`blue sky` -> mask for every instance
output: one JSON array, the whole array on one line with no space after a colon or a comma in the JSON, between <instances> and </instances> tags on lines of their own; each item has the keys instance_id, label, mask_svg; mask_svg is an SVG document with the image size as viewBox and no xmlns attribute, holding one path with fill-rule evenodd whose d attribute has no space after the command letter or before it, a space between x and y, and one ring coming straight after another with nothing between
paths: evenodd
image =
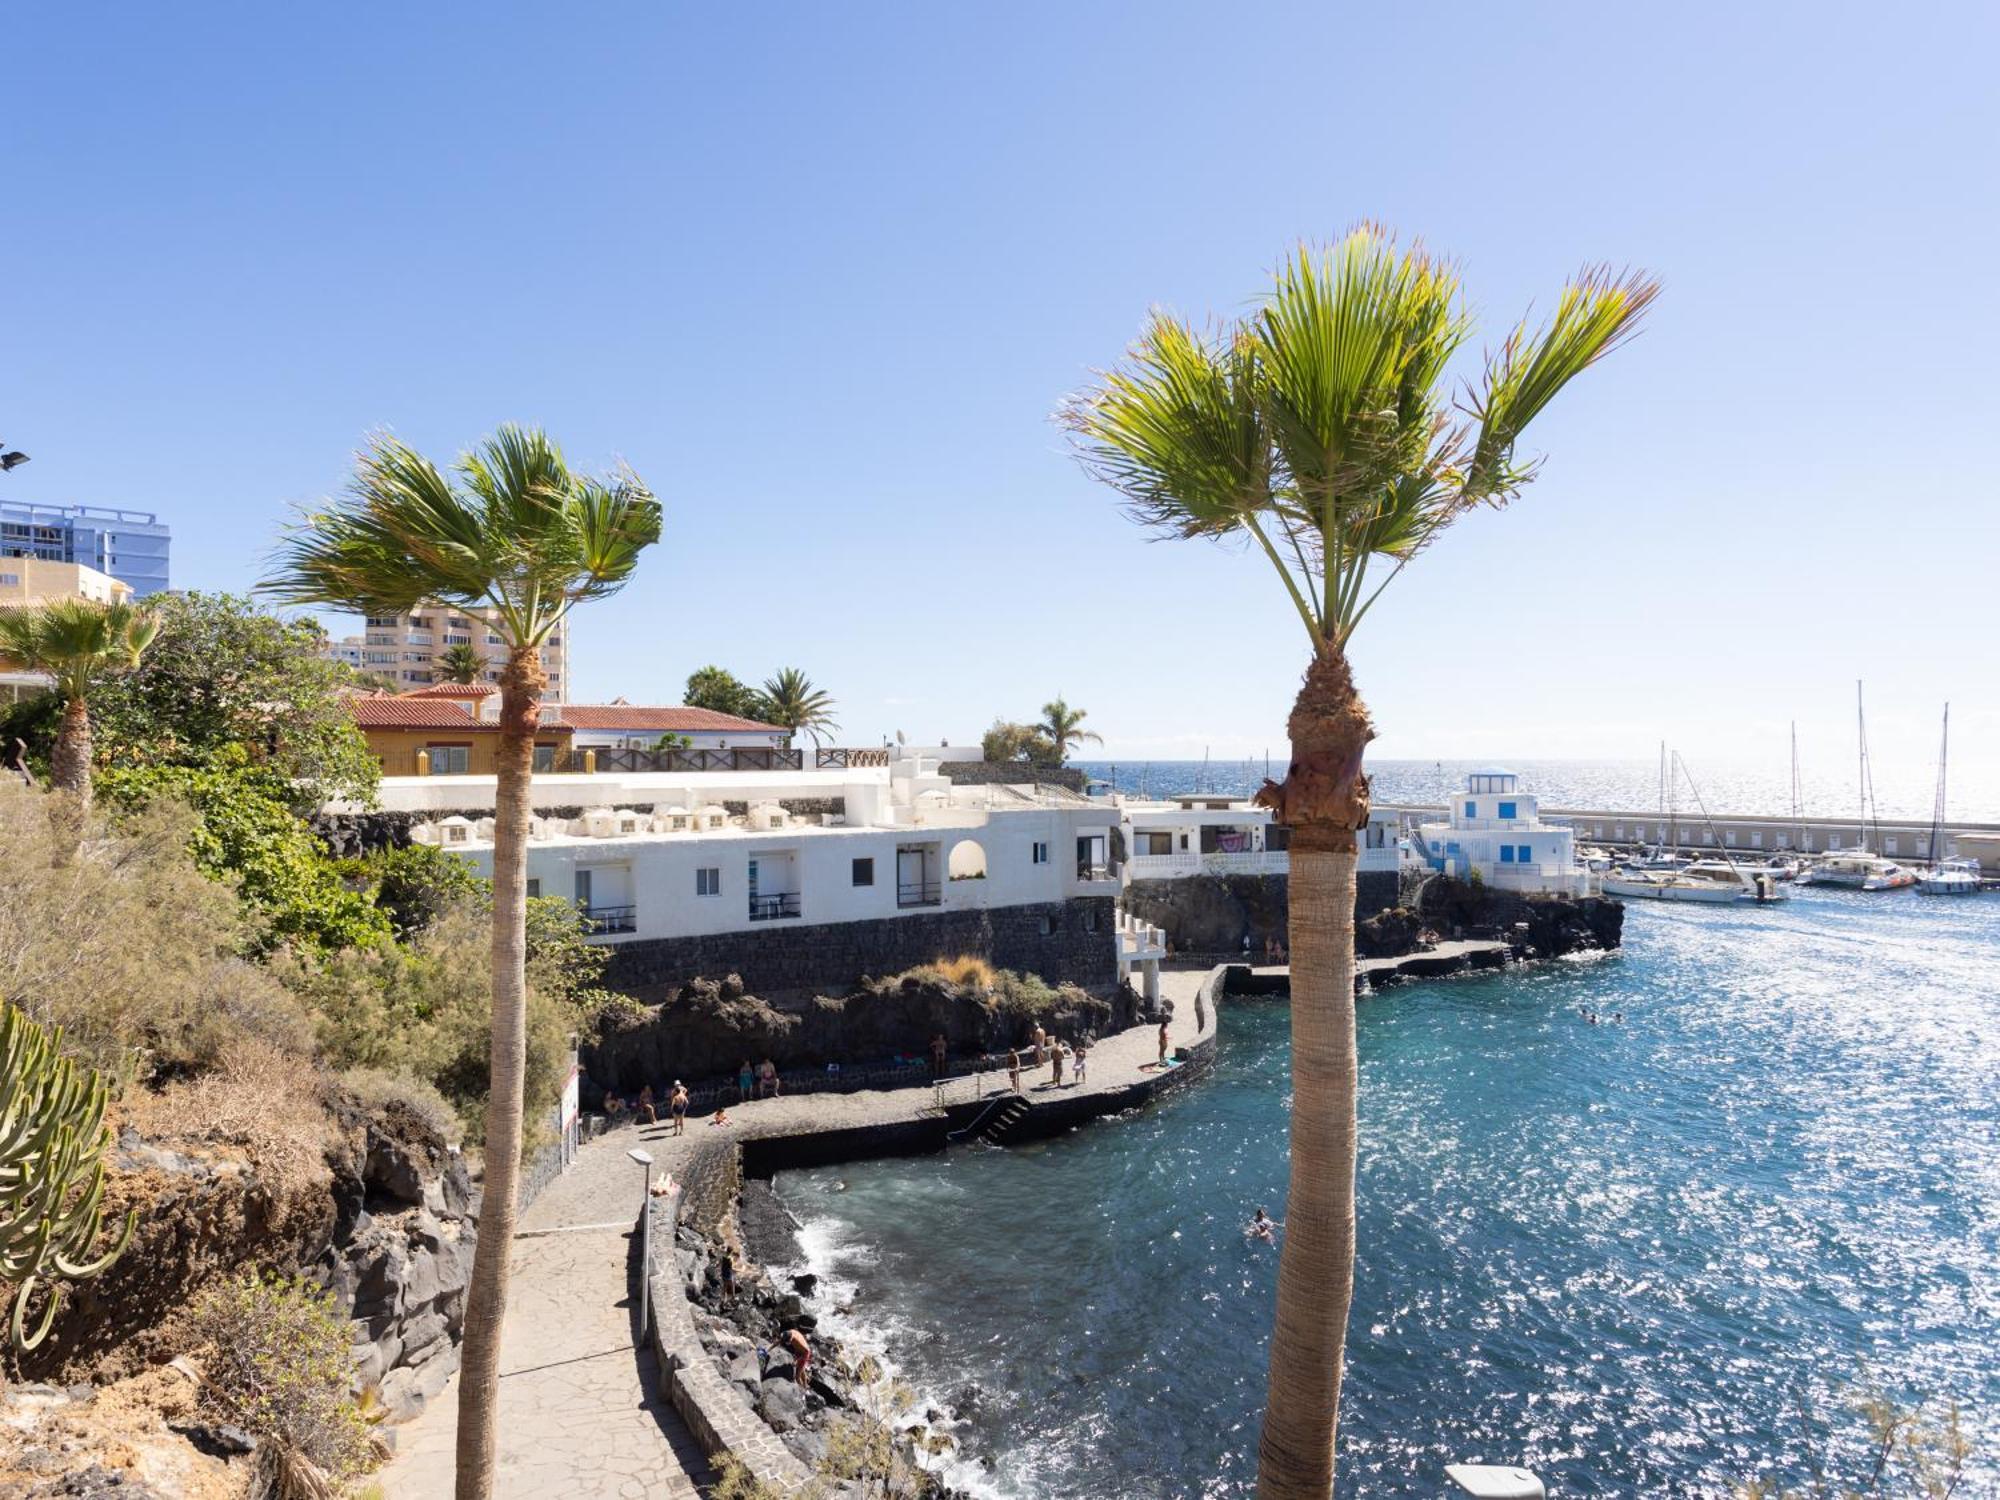
<instances>
[{"instance_id":1,"label":"blue sky","mask_svg":"<svg viewBox=\"0 0 2000 1500\"><path fill-rule=\"evenodd\" d=\"M1997 421L1995 11L1989 6L1010 5L37 7L12 17L0 111L5 212L0 434L35 460L2 480L9 498L154 508L174 524L177 584L245 588L290 504L336 490L361 435L382 426L443 457L507 419L544 422L583 463L628 460L665 500L668 532L630 591L579 615L574 670L581 696L673 701L688 670L713 660L751 678L797 664L837 695L849 740L964 738L1065 692L1123 757L1277 753L1306 643L1262 561L1204 545L1149 543L1074 466L1048 416L1060 398L1122 351L1154 302L1196 315L1241 309L1289 243L1375 217L1458 257L1485 327L1496 332L1587 260L1650 267L1667 285L1647 334L1568 393L1529 436L1547 468L1514 509L1463 523L1385 596L1355 648L1386 756L1650 756L1663 736L1704 757L1780 762L1794 717L1809 765L1848 763L1853 679L1867 676L1879 753L1914 764L1932 755L1938 703L1951 696L1963 774L2000 773L2000 696L1989 618L2000 533L1987 454Z\"/></svg>"}]
</instances>

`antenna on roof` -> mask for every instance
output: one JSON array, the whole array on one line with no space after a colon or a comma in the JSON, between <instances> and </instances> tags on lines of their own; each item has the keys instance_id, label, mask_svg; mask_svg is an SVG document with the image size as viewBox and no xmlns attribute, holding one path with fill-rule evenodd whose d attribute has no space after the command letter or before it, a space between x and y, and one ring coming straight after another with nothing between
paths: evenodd
<instances>
[{"instance_id":1,"label":"antenna on roof","mask_svg":"<svg viewBox=\"0 0 2000 1500\"><path fill-rule=\"evenodd\" d=\"M906 745L905 732L899 729L895 732L896 741L899 746Z\"/></svg>"}]
</instances>

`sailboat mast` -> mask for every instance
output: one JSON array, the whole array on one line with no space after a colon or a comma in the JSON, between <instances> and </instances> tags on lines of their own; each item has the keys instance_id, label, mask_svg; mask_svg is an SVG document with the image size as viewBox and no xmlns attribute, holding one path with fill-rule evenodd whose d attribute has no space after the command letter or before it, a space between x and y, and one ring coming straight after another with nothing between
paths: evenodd
<instances>
[{"instance_id":1,"label":"sailboat mast","mask_svg":"<svg viewBox=\"0 0 2000 1500\"><path fill-rule=\"evenodd\" d=\"M1791 722L1791 814L1794 820L1794 836L1803 847L1804 839L1803 814L1799 781L1799 769L1796 736L1796 721Z\"/></svg>"},{"instance_id":2,"label":"sailboat mast","mask_svg":"<svg viewBox=\"0 0 2000 1500\"><path fill-rule=\"evenodd\" d=\"M1946 812L1949 721L1949 702L1944 707L1941 734L1940 755L1932 824L1929 838L1928 855L1933 869L1942 863L1944 856L1943 848L1944 826Z\"/></svg>"},{"instance_id":3,"label":"sailboat mast","mask_svg":"<svg viewBox=\"0 0 2000 1500\"><path fill-rule=\"evenodd\" d=\"M1857 827L1857 846L1863 850L1868 850L1867 823L1868 819L1867 792L1868 770L1862 681L1857 679L1857 733L1858 755L1857 792L1859 802L1859 813Z\"/></svg>"}]
</instances>

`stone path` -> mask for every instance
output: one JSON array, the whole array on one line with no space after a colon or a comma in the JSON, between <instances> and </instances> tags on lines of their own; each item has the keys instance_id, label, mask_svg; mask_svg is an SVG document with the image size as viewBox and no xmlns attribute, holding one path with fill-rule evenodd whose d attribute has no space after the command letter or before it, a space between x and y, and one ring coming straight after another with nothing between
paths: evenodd
<instances>
[{"instance_id":1,"label":"stone path","mask_svg":"<svg viewBox=\"0 0 2000 1500\"><path fill-rule=\"evenodd\" d=\"M633 1232L643 1189L641 1170L625 1153L636 1146L655 1157L654 1173L677 1172L696 1144L727 1132L740 1139L841 1129L920 1117L935 1106L933 1087L787 1097L736 1107L722 1132L697 1119L677 1138L663 1126L618 1128L583 1147L569 1172L552 1183L521 1219L503 1341L497 1500L561 1495L567 1500L678 1500L699 1494L714 1476L679 1415L658 1396L658 1371L650 1353L638 1352L632 1301ZM397 1429L397 1454L378 1476L387 1500L437 1500L451 1494L458 1388L457 1377L414 1421ZM1147 1074L1157 1059L1157 1028L1142 1025L1092 1048L1088 1084L1064 1086L1065 1099L1120 1088ZM1175 1003L1170 1045L1184 1046L1213 1031L1216 1016L1208 1012L1206 1031L1196 1031L1194 996L1208 970L1162 971L1161 994ZM945 1099L953 1103L1006 1090L1003 1071L948 1080ZM1031 1100L1048 1094L1047 1066L1022 1083Z\"/></svg>"}]
</instances>

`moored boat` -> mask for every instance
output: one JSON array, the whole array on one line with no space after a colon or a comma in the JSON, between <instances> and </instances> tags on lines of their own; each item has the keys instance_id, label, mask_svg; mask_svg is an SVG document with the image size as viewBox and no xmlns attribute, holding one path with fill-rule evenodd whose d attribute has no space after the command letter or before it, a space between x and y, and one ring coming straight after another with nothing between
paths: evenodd
<instances>
[{"instance_id":1,"label":"moored boat","mask_svg":"<svg viewBox=\"0 0 2000 1500\"><path fill-rule=\"evenodd\" d=\"M1604 894L1634 900L1656 900L1714 904L1770 904L1787 899L1777 882L1769 876L1755 877L1723 866L1725 879L1687 871L1626 869L1604 876L1600 885Z\"/></svg>"},{"instance_id":2,"label":"moored boat","mask_svg":"<svg viewBox=\"0 0 2000 1500\"><path fill-rule=\"evenodd\" d=\"M1918 876L1906 867L1864 849L1832 850L1797 876L1797 883L1873 891L1907 888L1917 883Z\"/></svg>"},{"instance_id":3,"label":"moored boat","mask_svg":"<svg viewBox=\"0 0 2000 1500\"><path fill-rule=\"evenodd\" d=\"M1954 858L1939 861L1917 877L1916 885L1920 893L1930 895L1977 895L1983 888L1979 864L1971 859Z\"/></svg>"}]
</instances>

